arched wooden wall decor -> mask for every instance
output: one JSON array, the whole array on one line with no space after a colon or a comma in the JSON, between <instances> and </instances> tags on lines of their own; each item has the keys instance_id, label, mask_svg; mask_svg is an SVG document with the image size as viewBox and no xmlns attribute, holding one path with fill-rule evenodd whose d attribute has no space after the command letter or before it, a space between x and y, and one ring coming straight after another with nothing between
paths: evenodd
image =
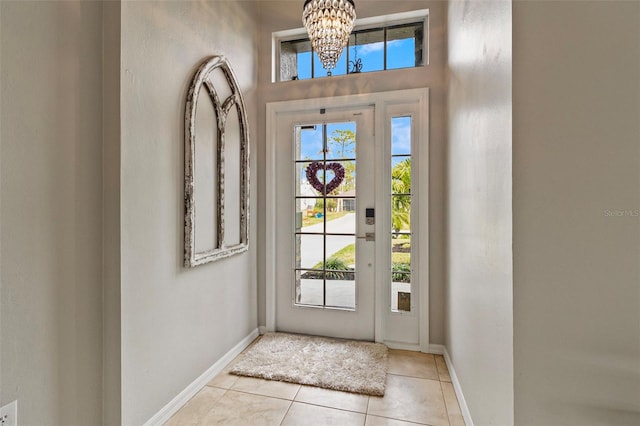
<instances>
[{"instance_id":1,"label":"arched wooden wall decor","mask_svg":"<svg viewBox=\"0 0 640 426\"><path fill-rule=\"evenodd\" d=\"M235 77L225 56L213 56L205 61L196 72L187 95L185 113L185 226L184 263L186 267L193 267L247 251L249 240L249 147L248 126L244 101Z\"/></svg>"}]
</instances>

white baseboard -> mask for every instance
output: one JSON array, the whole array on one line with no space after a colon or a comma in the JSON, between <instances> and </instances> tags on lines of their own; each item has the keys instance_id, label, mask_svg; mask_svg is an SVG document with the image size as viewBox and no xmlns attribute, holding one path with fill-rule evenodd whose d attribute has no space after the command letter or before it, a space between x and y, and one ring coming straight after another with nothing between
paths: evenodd
<instances>
[{"instance_id":1,"label":"white baseboard","mask_svg":"<svg viewBox=\"0 0 640 426\"><path fill-rule=\"evenodd\" d=\"M382 343L391 349L405 350L410 351L420 352L420 345L418 344L409 344L391 341L383 341Z\"/></svg>"},{"instance_id":2,"label":"white baseboard","mask_svg":"<svg viewBox=\"0 0 640 426\"><path fill-rule=\"evenodd\" d=\"M468 406L464 397L460 383L457 377L453 363L449 354L445 346L442 346L444 356L451 379L461 411L463 418L465 422L466 426L474 426Z\"/></svg>"},{"instance_id":3,"label":"white baseboard","mask_svg":"<svg viewBox=\"0 0 640 426\"><path fill-rule=\"evenodd\" d=\"M416 344L406 344L397 342L389 341L385 341L384 344L391 349L395 349L406 350L411 351L422 352L420 345ZM429 344L428 349L425 353L435 354L440 355L444 355L444 346L437 344Z\"/></svg>"},{"instance_id":4,"label":"white baseboard","mask_svg":"<svg viewBox=\"0 0 640 426\"><path fill-rule=\"evenodd\" d=\"M262 325L258 327L259 333L261 335L263 335L267 333L267 327Z\"/></svg>"},{"instance_id":5,"label":"white baseboard","mask_svg":"<svg viewBox=\"0 0 640 426\"><path fill-rule=\"evenodd\" d=\"M218 374L260 334L257 328L256 328L209 368L200 376L191 383L165 406L146 422L143 426L149 426L162 425L209 382Z\"/></svg>"},{"instance_id":6,"label":"white baseboard","mask_svg":"<svg viewBox=\"0 0 640 426\"><path fill-rule=\"evenodd\" d=\"M443 345L437 344L429 344L429 353L439 355L444 355L445 348Z\"/></svg>"}]
</instances>

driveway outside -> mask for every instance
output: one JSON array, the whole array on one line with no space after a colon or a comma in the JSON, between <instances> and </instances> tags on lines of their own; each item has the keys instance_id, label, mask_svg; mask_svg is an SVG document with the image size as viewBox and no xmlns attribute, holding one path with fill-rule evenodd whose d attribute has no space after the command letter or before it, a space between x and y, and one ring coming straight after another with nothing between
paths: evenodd
<instances>
[{"instance_id":1,"label":"driveway outside","mask_svg":"<svg viewBox=\"0 0 640 426\"><path fill-rule=\"evenodd\" d=\"M326 222L327 228L326 233L352 234L348 236L327 236L326 241L327 245L326 250L326 259L348 245L355 243L355 234L356 228L355 213L349 213L344 216ZM323 230L323 223L313 225L301 228L301 232L307 232L316 233L319 235L301 235L301 268L311 268L319 262L323 261L323 240L322 236Z\"/></svg>"}]
</instances>

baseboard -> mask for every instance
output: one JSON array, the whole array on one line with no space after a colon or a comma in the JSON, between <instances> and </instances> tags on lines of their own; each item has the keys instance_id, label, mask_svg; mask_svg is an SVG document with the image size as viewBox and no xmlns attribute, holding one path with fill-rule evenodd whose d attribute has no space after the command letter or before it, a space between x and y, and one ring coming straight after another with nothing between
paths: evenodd
<instances>
[{"instance_id":1,"label":"baseboard","mask_svg":"<svg viewBox=\"0 0 640 426\"><path fill-rule=\"evenodd\" d=\"M260 334L257 327L209 368L200 376L191 383L172 400L145 423L143 424L146 426L162 425L209 382L218 374Z\"/></svg>"},{"instance_id":2,"label":"baseboard","mask_svg":"<svg viewBox=\"0 0 640 426\"><path fill-rule=\"evenodd\" d=\"M267 327L262 325L258 327L259 333L261 335L263 335L267 333Z\"/></svg>"},{"instance_id":3,"label":"baseboard","mask_svg":"<svg viewBox=\"0 0 640 426\"><path fill-rule=\"evenodd\" d=\"M445 348L443 345L437 344L429 344L429 353L439 355L444 355Z\"/></svg>"},{"instance_id":4,"label":"baseboard","mask_svg":"<svg viewBox=\"0 0 640 426\"><path fill-rule=\"evenodd\" d=\"M474 426L468 406L464 397L460 383L457 377L453 363L449 354L445 346L442 346L443 353L451 379L461 411L466 426Z\"/></svg>"},{"instance_id":5,"label":"baseboard","mask_svg":"<svg viewBox=\"0 0 640 426\"><path fill-rule=\"evenodd\" d=\"M406 350L411 351L422 352L420 345L416 344L408 344L397 342L389 341L385 341L384 344L391 349L395 349ZM429 344L428 349L425 353L440 355L444 355L444 346L437 344Z\"/></svg>"},{"instance_id":6,"label":"baseboard","mask_svg":"<svg viewBox=\"0 0 640 426\"><path fill-rule=\"evenodd\" d=\"M420 345L418 344L407 344L398 342L388 341L381 342L391 349L405 350L410 351L420 352Z\"/></svg>"}]
</instances>

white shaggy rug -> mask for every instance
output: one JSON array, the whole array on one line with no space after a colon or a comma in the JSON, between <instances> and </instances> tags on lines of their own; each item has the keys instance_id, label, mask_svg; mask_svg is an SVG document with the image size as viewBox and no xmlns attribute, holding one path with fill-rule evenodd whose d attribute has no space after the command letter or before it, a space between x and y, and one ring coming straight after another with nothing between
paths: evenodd
<instances>
[{"instance_id":1,"label":"white shaggy rug","mask_svg":"<svg viewBox=\"0 0 640 426\"><path fill-rule=\"evenodd\" d=\"M383 396L387 369L387 348L384 344L280 333L267 333L243 355L231 370L231 374L295 383L376 396Z\"/></svg>"}]
</instances>

